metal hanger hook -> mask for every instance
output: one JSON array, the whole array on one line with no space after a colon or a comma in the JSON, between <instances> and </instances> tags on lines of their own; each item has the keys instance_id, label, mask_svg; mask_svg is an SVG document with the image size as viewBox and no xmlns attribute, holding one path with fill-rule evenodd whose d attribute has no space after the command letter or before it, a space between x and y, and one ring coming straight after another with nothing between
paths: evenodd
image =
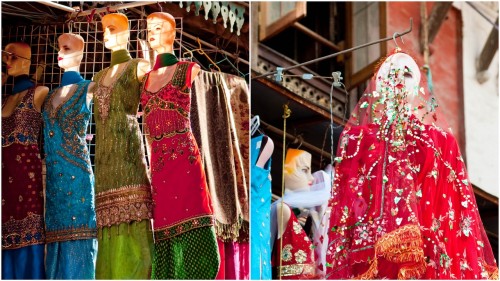
<instances>
[{"instance_id":1,"label":"metal hanger hook","mask_svg":"<svg viewBox=\"0 0 500 281\"><path fill-rule=\"evenodd\" d=\"M399 35L400 35L400 38L403 44L405 44L404 42L403 35L398 32L395 32L393 35L393 40L396 46L396 48L400 49L399 48L399 47L397 43L396 36Z\"/></svg>"}]
</instances>

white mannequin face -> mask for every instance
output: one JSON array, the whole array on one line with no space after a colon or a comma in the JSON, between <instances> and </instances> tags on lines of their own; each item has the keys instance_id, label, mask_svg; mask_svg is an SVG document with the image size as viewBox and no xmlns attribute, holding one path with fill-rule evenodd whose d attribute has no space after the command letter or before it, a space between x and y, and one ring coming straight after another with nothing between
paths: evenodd
<instances>
[{"instance_id":1,"label":"white mannequin face","mask_svg":"<svg viewBox=\"0 0 500 281\"><path fill-rule=\"evenodd\" d=\"M391 84L394 83L393 87L394 86L400 83L405 86L407 91L410 93L418 93L418 89L421 77L420 71L418 66L411 56L404 53L396 53L385 60L383 64L380 68L377 74L377 80L381 80L386 79L391 75Z\"/></svg>"},{"instance_id":2,"label":"white mannequin face","mask_svg":"<svg viewBox=\"0 0 500 281\"><path fill-rule=\"evenodd\" d=\"M24 74L29 74L29 69L31 62L29 59L31 55L31 51L26 48L30 48L16 43L12 43L5 46L5 50L11 54L6 53L2 53L2 60L7 66L7 74L14 77Z\"/></svg>"},{"instance_id":3,"label":"white mannequin face","mask_svg":"<svg viewBox=\"0 0 500 281\"><path fill-rule=\"evenodd\" d=\"M165 46L170 46L171 50L175 37L175 29L170 22L157 17L153 17L152 19L147 21L148 37L148 41L152 49L156 50L160 49Z\"/></svg>"},{"instance_id":4,"label":"white mannequin face","mask_svg":"<svg viewBox=\"0 0 500 281\"><path fill-rule=\"evenodd\" d=\"M80 65L83 58L83 43L79 41L75 38L69 35L60 35L59 40L58 64L60 68L67 69L77 67Z\"/></svg>"},{"instance_id":5,"label":"white mannequin face","mask_svg":"<svg viewBox=\"0 0 500 281\"><path fill-rule=\"evenodd\" d=\"M287 159L285 163L284 180L285 178L285 187L287 190L294 191L300 189L309 188L312 186L314 179L311 173L311 154L305 151L293 149L289 149L287 153Z\"/></svg>"}]
</instances>

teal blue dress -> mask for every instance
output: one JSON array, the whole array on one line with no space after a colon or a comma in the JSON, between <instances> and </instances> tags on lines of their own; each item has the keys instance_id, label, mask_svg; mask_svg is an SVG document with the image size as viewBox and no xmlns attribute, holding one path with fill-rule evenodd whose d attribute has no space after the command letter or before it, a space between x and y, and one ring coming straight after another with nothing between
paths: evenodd
<instances>
[{"instance_id":1,"label":"teal blue dress","mask_svg":"<svg viewBox=\"0 0 500 281\"><path fill-rule=\"evenodd\" d=\"M262 135L251 139L251 217L250 234L251 256L251 274L250 279L255 280L267 280L272 278L271 261L271 248L270 244L271 234L270 222L271 200L271 183L270 176L271 159L269 159L263 168L256 166L263 137Z\"/></svg>"},{"instance_id":2,"label":"teal blue dress","mask_svg":"<svg viewBox=\"0 0 500 281\"><path fill-rule=\"evenodd\" d=\"M86 141L86 130L90 120L91 112L86 102L88 85L91 81L83 80L75 84L77 88L73 94L63 101L55 108L52 103L58 88L50 92L46 99L43 112L44 126L44 148L47 174L46 179L46 209L45 213L47 250L46 255L46 278L51 279L94 279L97 250L97 239L94 191L94 177Z\"/></svg>"}]
</instances>

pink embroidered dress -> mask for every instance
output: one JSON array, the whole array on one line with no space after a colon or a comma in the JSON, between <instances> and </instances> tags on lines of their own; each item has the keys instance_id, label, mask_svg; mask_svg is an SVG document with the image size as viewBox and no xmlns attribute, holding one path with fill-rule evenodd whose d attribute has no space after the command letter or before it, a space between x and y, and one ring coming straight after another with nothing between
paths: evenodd
<instances>
[{"instance_id":1,"label":"pink embroidered dress","mask_svg":"<svg viewBox=\"0 0 500 281\"><path fill-rule=\"evenodd\" d=\"M214 228L214 221L210 198L203 169L199 150L191 130L190 121L191 96L190 92L191 70L194 64L185 62L178 62L171 80L156 92L148 91L148 85L149 73L144 80L141 101L144 114L148 144L151 152L151 170L154 206L153 210L155 245L153 264L152 279L214 279L219 267L219 257Z\"/></svg>"}]
</instances>

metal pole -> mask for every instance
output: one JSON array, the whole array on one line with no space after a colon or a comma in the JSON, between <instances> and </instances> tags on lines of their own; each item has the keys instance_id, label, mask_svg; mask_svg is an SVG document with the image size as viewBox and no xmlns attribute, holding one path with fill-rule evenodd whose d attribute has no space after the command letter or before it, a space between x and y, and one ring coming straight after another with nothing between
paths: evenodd
<instances>
[{"instance_id":1,"label":"metal pole","mask_svg":"<svg viewBox=\"0 0 500 281\"><path fill-rule=\"evenodd\" d=\"M40 3L45 5L54 7L64 11L71 12L75 12L75 9L74 9L70 7L66 6L50 1L46 1L42 0L43 1L37 1Z\"/></svg>"}]
</instances>

